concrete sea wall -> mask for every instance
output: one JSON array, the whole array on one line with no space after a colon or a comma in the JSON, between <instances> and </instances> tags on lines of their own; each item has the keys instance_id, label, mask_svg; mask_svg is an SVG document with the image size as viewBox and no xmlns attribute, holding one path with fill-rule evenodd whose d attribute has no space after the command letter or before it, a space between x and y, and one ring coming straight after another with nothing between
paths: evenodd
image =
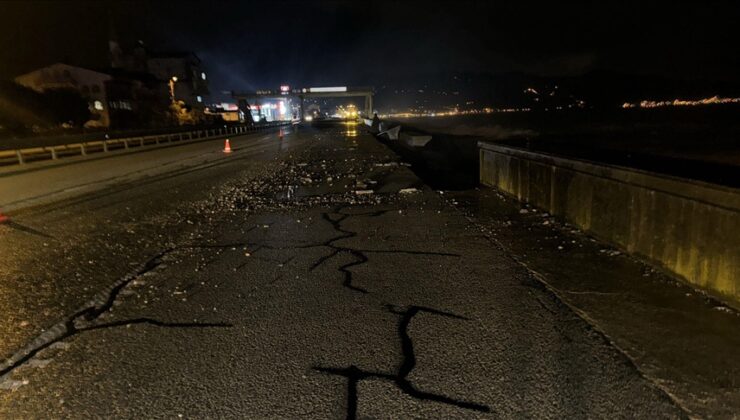
<instances>
[{"instance_id":1,"label":"concrete sea wall","mask_svg":"<svg viewBox=\"0 0 740 420\"><path fill-rule=\"evenodd\" d=\"M740 306L740 190L637 170L553 156L486 142L479 142L480 180L482 184L492 187L564 219L596 237L612 243L635 255L641 256L733 305Z\"/></svg>"}]
</instances>

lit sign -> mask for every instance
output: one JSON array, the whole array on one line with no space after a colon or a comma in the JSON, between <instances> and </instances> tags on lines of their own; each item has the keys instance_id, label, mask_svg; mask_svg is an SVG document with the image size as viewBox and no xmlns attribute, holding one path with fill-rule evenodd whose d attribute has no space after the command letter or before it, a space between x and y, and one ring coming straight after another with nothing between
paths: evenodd
<instances>
[{"instance_id":1,"label":"lit sign","mask_svg":"<svg viewBox=\"0 0 740 420\"><path fill-rule=\"evenodd\" d=\"M280 88L281 94L285 95L289 93L290 91L290 86L288 85L281 85Z\"/></svg>"},{"instance_id":2,"label":"lit sign","mask_svg":"<svg viewBox=\"0 0 740 420\"><path fill-rule=\"evenodd\" d=\"M309 88L309 92L320 93L346 92L347 91L347 87L311 87L313 88Z\"/></svg>"}]
</instances>

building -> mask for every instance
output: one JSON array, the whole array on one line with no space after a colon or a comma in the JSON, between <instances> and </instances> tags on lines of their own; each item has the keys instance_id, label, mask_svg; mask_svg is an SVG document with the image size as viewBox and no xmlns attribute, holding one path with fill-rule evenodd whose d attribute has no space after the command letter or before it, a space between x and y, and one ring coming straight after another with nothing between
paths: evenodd
<instances>
[{"instance_id":1,"label":"building","mask_svg":"<svg viewBox=\"0 0 740 420\"><path fill-rule=\"evenodd\" d=\"M122 69L113 68L109 70L112 77L110 81L106 82L106 91L109 99L108 104L111 121L111 128L120 129L129 129L164 126L170 124L169 107L170 103L168 91L165 86L151 74L144 72L127 71Z\"/></svg>"},{"instance_id":2,"label":"building","mask_svg":"<svg viewBox=\"0 0 740 420\"><path fill-rule=\"evenodd\" d=\"M110 116L109 101L106 86L112 79L109 74L61 63L56 63L16 77L14 82L39 92L55 89L68 89L75 90L88 101L92 119L86 125L90 126L109 127L111 122Z\"/></svg>"},{"instance_id":3,"label":"building","mask_svg":"<svg viewBox=\"0 0 740 420\"><path fill-rule=\"evenodd\" d=\"M231 103L221 103L208 106L205 110L205 114L212 117L216 117L218 122L237 123L242 123L246 122L246 114L239 108L237 104Z\"/></svg>"},{"instance_id":4,"label":"building","mask_svg":"<svg viewBox=\"0 0 740 420\"><path fill-rule=\"evenodd\" d=\"M147 59L147 71L153 75L162 82L167 84L172 83L174 87L174 100L183 101L186 105L200 113L205 110L205 100L209 93L207 76L201 64L201 60L192 52L174 52L172 53L151 53Z\"/></svg>"},{"instance_id":5,"label":"building","mask_svg":"<svg viewBox=\"0 0 740 420\"><path fill-rule=\"evenodd\" d=\"M179 110L170 109L170 114L181 115L187 115L186 119L177 118L177 124L207 122L205 103L209 94L207 76L202 66L201 60L193 52L149 52L142 41L138 41L134 48L123 50L113 34L109 43L110 62L113 73L120 72L131 74L145 74L161 86L154 88L149 80L145 81L149 92L161 91L161 101L170 107L176 103Z\"/></svg>"},{"instance_id":6,"label":"building","mask_svg":"<svg viewBox=\"0 0 740 420\"><path fill-rule=\"evenodd\" d=\"M93 127L123 129L170 125L173 121L171 106L174 101L186 111L189 123L205 121L205 101L209 93L207 76L198 57L190 52L158 53L148 53L142 42L138 43L131 54L125 54L116 41L109 43L111 64L110 68L97 71L60 63L53 64L16 77L14 82L39 92L54 89L70 89L76 91L87 100L92 117L84 126Z\"/></svg>"}]
</instances>

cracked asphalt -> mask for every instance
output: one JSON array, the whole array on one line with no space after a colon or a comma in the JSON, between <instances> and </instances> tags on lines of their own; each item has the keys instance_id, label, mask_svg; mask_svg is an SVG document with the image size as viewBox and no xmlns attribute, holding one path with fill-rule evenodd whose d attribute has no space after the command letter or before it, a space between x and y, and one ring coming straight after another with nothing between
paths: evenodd
<instances>
[{"instance_id":1,"label":"cracked asphalt","mask_svg":"<svg viewBox=\"0 0 740 420\"><path fill-rule=\"evenodd\" d=\"M3 268L0 303L9 319L0 323L4 361L0 368L0 418L297 418L686 418L687 410L598 329L584 319L441 194L430 189L385 146L351 126L324 129L301 128L279 140L274 136L251 140L255 147L227 159L152 178L147 182L114 186L19 213L13 220L18 226L1 226L0 250L14 262Z\"/></svg>"}]
</instances>

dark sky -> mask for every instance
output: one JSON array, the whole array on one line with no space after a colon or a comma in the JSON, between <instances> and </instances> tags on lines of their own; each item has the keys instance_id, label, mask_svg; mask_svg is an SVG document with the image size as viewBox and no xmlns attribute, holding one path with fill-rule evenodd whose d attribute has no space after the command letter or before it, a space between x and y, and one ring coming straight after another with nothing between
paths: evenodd
<instances>
[{"instance_id":1,"label":"dark sky","mask_svg":"<svg viewBox=\"0 0 740 420\"><path fill-rule=\"evenodd\" d=\"M283 82L298 86L325 84L378 85L395 81L415 83L430 75L442 73L522 71L544 75L577 75L595 69L661 75L686 79L703 78L739 81L740 61L736 40L740 38L740 7L737 2L696 1L692 3L609 1L576 2L478 1L288 1L72 1L64 1L0 1L0 78L6 79L40 66L59 61L94 67L105 66L109 19L123 41L143 40L153 50L194 50L203 60L210 77L212 91L274 87Z\"/></svg>"}]
</instances>

